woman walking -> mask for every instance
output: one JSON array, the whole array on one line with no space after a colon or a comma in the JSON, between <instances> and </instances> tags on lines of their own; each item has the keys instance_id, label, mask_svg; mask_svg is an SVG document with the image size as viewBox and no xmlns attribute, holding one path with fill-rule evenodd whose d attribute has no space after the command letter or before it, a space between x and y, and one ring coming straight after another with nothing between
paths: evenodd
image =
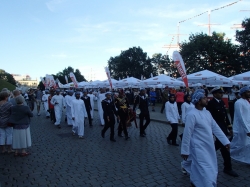
<instances>
[{"instance_id":1,"label":"woman walking","mask_svg":"<svg viewBox=\"0 0 250 187\"><path fill-rule=\"evenodd\" d=\"M15 98L16 100L17 105L12 107L11 108L11 115L9 121L13 126L13 142L12 146L15 151L15 156L27 156L31 154L25 150L31 146L30 124L30 117L33 117L33 114L28 106L23 105L24 101L24 98L20 95Z\"/></svg>"}]
</instances>

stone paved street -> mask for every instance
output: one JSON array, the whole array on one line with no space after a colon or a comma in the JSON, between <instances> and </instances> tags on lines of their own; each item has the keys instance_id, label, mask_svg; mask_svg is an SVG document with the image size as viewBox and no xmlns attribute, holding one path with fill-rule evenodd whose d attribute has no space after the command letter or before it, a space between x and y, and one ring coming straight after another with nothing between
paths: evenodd
<instances>
[{"instance_id":1,"label":"stone paved street","mask_svg":"<svg viewBox=\"0 0 250 187\"><path fill-rule=\"evenodd\" d=\"M145 138L139 137L139 131L134 125L128 130L131 138L127 141L124 138L116 137L117 142L114 143L109 141L109 131L107 131L105 139L101 137L101 128L96 110L95 113L94 127L90 128L87 121L85 128L85 139L78 139L78 136L72 136L71 132L71 128L67 126L65 122L62 122L62 129L58 129L47 119L43 115L34 117L31 124L32 146L29 150L32 154L27 157L15 157L12 155L0 155L0 182L2 187L6 187L13 186L17 187L42 186L73 187L77 186L81 187L98 186L108 187L111 186L120 187L124 186L169 187L180 187L189 186L189 176L185 176L181 173L180 168L181 157L180 156L180 148L168 145L166 141L166 137L170 130L170 126L165 123L160 123L159 120L165 121L165 114L159 114L159 109L157 109L155 114L152 114L152 118L157 115L158 121L152 121L146 131L147 135ZM250 185L249 171L250 166L233 161L233 167L241 176L236 178L228 176L222 172L223 165L220 153L218 151L218 161L219 167L218 186L237 186L241 187ZM179 126L179 134L182 132L183 128Z\"/></svg>"}]
</instances>

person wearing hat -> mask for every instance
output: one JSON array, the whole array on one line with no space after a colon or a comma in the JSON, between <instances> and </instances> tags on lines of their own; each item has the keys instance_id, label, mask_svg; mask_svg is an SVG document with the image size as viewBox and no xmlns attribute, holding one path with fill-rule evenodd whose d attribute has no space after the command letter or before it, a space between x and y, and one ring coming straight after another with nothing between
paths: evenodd
<instances>
[{"instance_id":1,"label":"person wearing hat","mask_svg":"<svg viewBox=\"0 0 250 187\"><path fill-rule=\"evenodd\" d=\"M68 126L72 126L73 124L72 115L71 108L72 100L73 100L76 98L73 96L74 92L73 90L69 90L67 93L67 95L65 97L66 113L67 121Z\"/></svg>"},{"instance_id":2,"label":"person wearing hat","mask_svg":"<svg viewBox=\"0 0 250 187\"><path fill-rule=\"evenodd\" d=\"M230 146L230 142L221 129L217 124L210 113L210 112L204 109L207 105L207 98L204 93L200 91L196 91L192 96L192 103L196 106L187 113L181 148L181 155L185 162L189 163L185 165L185 170L190 173L190 178L191 186L201 187L205 187L216 186L217 181L218 169L216 152L214 146L214 134L227 149L229 152Z\"/></svg>"},{"instance_id":3,"label":"person wearing hat","mask_svg":"<svg viewBox=\"0 0 250 187\"><path fill-rule=\"evenodd\" d=\"M89 113L93 110L93 106L92 108L90 98L87 94L88 94L87 90L84 90L83 92L83 96L81 98L84 102L88 118L89 122L89 126L91 127L93 126L92 124L92 120L91 113Z\"/></svg>"},{"instance_id":4,"label":"person wearing hat","mask_svg":"<svg viewBox=\"0 0 250 187\"><path fill-rule=\"evenodd\" d=\"M76 92L75 95L76 99L73 99L71 103L71 108L73 124L72 130L74 136L77 132L80 140L84 138L84 121L87 116L86 108L83 100L81 99L80 98L80 92Z\"/></svg>"},{"instance_id":5,"label":"person wearing hat","mask_svg":"<svg viewBox=\"0 0 250 187\"><path fill-rule=\"evenodd\" d=\"M58 88L56 91L56 95L53 96L51 100L51 104L55 106L54 107L56 122L53 124L56 126L60 129L61 127L60 125L61 121L63 108L65 108L66 107L65 102L65 101L64 97L60 94L60 90Z\"/></svg>"},{"instance_id":6,"label":"person wearing hat","mask_svg":"<svg viewBox=\"0 0 250 187\"><path fill-rule=\"evenodd\" d=\"M164 108L165 110L165 105L166 103L169 99L169 90L168 86L166 86L162 94L162 98L161 96L162 100L161 114L162 113L163 113Z\"/></svg>"},{"instance_id":7,"label":"person wearing hat","mask_svg":"<svg viewBox=\"0 0 250 187\"><path fill-rule=\"evenodd\" d=\"M137 104L140 110L139 118L140 120L140 135L141 137L145 137L146 135L145 131L150 122L150 116L148 106L148 99L145 94L145 89L141 89L139 94L135 99L133 109L134 112ZM144 119L146 120L145 124L143 126Z\"/></svg>"},{"instance_id":8,"label":"person wearing hat","mask_svg":"<svg viewBox=\"0 0 250 187\"><path fill-rule=\"evenodd\" d=\"M211 114L214 119L226 136L228 136L232 135L232 126L229 120L227 112L225 107L225 103L223 102L222 97L224 92L220 87L216 87L212 89L211 92L213 95L213 99L209 101L207 106L206 108ZM217 139L216 138L215 144L215 148L216 150L220 149L224 162L224 168L223 172L231 176L237 177L238 175L234 170L233 172L232 167L230 153L221 142Z\"/></svg>"},{"instance_id":9,"label":"person wearing hat","mask_svg":"<svg viewBox=\"0 0 250 187\"><path fill-rule=\"evenodd\" d=\"M248 86L244 86L246 87L241 88L239 92L239 93L242 97L236 101L235 104L235 111L233 125L233 138L231 144L231 150L230 148L231 154L231 158L238 161L245 163L250 164L250 143L249 139L250 135L250 106L249 102L250 96L250 87Z\"/></svg>"},{"instance_id":10,"label":"person wearing hat","mask_svg":"<svg viewBox=\"0 0 250 187\"><path fill-rule=\"evenodd\" d=\"M105 135L105 133L110 127L110 141L115 142L117 141L114 138L114 134L115 116L113 115L116 115L118 120L120 120L119 115L118 117L118 112L116 110L114 103L111 98L111 92L108 92L105 94L106 98L101 102L103 111L103 118L105 122L105 125L102 131L101 130L101 135L104 139Z\"/></svg>"}]
</instances>

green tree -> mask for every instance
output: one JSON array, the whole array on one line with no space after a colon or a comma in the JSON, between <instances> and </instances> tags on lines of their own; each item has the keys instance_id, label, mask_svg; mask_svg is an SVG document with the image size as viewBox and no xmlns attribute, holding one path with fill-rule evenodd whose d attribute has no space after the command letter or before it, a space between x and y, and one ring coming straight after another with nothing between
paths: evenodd
<instances>
[{"instance_id":1,"label":"green tree","mask_svg":"<svg viewBox=\"0 0 250 187\"><path fill-rule=\"evenodd\" d=\"M177 70L174 65L174 61L170 59L168 55L163 55L160 53L156 53L152 55L151 62L157 70L158 72L158 74L168 74L170 76L177 76Z\"/></svg>"},{"instance_id":2,"label":"green tree","mask_svg":"<svg viewBox=\"0 0 250 187\"><path fill-rule=\"evenodd\" d=\"M213 32L211 37L206 34L202 33L195 34L191 34L188 41L181 43L181 47L180 52L185 63L186 68L188 74L189 74L206 69L217 73L226 76L230 76L238 73L241 71L241 67L238 64L239 57L239 53L238 46L231 43L231 40L225 40L225 33L219 33Z\"/></svg>"},{"instance_id":3,"label":"green tree","mask_svg":"<svg viewBox=\"0 0 250 187\"><path fill-rule=\"evenodd\" d=\"M70 65L67 69L66 67L62 72L58 72L55 76L54 74L55 81L57 77L62 84L66 84L65 76L69 77L68 78L68 81L71 82L72 82L69 75L72 71L73 72L78 82L86 81L86 80L79 70L80 69L76 69L74 72L74 70Z\"/></svg>"},{"instance_id":4,"label":"green tree","mask_svg":"<svg viewBox=\"0 0 250 187\"><path fill-rule=\"evenodd\" d=\"M249 71L250 67L250 18L248 18L244 20L243 19L242 26L244 29L240 31L238 29L236 32L236 41L238 41L240 43L239 48L240 55L239 59L239 63L238 65L241 69L241 71L237 73L243 73L241 72Z\"/></svg>"},{"instance_id":5,"label":"green tree","mask_svg":"<svg viewBox=\"0 0 250 187\"><path fill-rule=\"evenodd\" d=\"M145 77L150 77L150 73L156 74L156 68L152 65L151 60L148 56L147 58L147 53L143 52L143 50L139 47L134 47L124 51L122 51L120 55L115 57L111 57L108 61L108 67L110 71L111 76L116 79L122 78L126 78L127 76L132 77L130 76L140 79L142 74Z\"/></svg>"},{"instance_id":6,"label":"green tree","mask_svg":"<svg viewBox=\"0 0 250 187\"><path fill-rule=\"evenodd\" d=\"M12 75L6 72L4 71L6 70L0 69L0 79L4 80L8 82L13 85L16 85L16 82Z\"/></svg>"}]
</instances>

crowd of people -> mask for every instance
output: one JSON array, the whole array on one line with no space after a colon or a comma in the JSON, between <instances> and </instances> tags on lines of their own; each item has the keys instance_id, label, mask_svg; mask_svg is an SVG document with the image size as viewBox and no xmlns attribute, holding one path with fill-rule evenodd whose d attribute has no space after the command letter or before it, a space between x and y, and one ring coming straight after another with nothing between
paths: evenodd
<instances>
[{"instance_id":1,"label":"crowd of people","mask_svg":"<svg viewBox=\"0 0 250 187\"><path fill-rule=\"evenodd\" d=\"M11 93L7 89L3 89L0 94L0 143L2 153L14 153L15 156L28 156L27 148L31 146L30 123L30 119L33 115L34 107L36 106L37 115L41 116L41 106L45 111L44 115L52 121L56 128L60 129L63 115L63 108L65 112L67 124L72 127L72 136L78 135L79 139L84 139L84 127L88 123L89 127L93 127L93 119L94 101L97 101L98 115L100 124L103 128L100 133L101 137L105 138L106 131L110 128L110 142L116 142L114 128L117 120L119 125L117 134L127 140L130 138L126 127L134 120L136 124L136 114L139 118L139 136L144 138L147 134L146 129L151 122L149 105L155 113L155 103L162 102L161 113L165 110L166 120L171 126L171 131L166 138L168 144L174 146L180 146L177 142L178 130L179 123L185 126L183 134L179 135L181 139L181 156L184 158L181 164L183 174L190 173L191 186L216 186L217 175L218 173L217 165L216 150L220 150L222 156L224 161L224 172L231 176L237 177L238 175L232 168L231 158L243 162L250 164L250 157L248 156L250 152L250 105L249 101L250 97L250 87L246 86L238 89L234 86L230 89L228 94L229 116L222 97L225 92L222 87L216 87L210 90L205 86L201 88L194 89L184 88L177 88L177 89L166 87L162 90L158 89L125 90L121 89L111 92L103 88L97 90L73 89L67 90L53 89L42 91L38 88L22 94L20 90L15 90ZM208 101L207 95L212 93L212 98Z\"/></svg>"}]
</instances>

